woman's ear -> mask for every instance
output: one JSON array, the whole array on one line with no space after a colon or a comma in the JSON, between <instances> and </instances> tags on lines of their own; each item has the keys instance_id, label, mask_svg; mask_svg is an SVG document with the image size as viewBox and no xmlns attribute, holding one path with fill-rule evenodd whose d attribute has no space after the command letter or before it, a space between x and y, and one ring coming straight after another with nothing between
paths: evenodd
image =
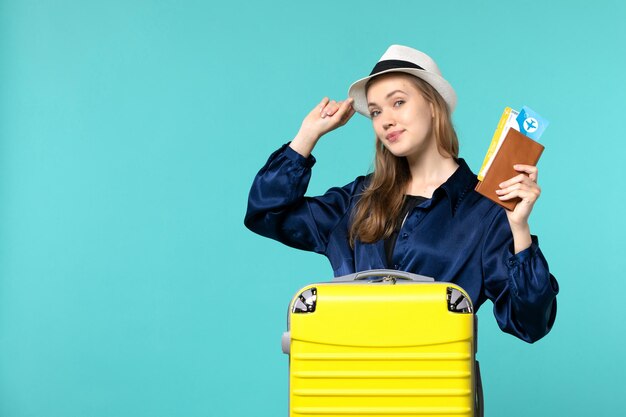
<instances>
[{"instance_id":1,"label":"woman's ear","mask_svg":"<svg viewBox=\"0 0 626 417\"><path fill-rule=\"evenodd\" d=\"M434 105L431 101L429 104L430 106L431 114L431 118L434 118L435 116Z\"/></svg>"}]
</instances>

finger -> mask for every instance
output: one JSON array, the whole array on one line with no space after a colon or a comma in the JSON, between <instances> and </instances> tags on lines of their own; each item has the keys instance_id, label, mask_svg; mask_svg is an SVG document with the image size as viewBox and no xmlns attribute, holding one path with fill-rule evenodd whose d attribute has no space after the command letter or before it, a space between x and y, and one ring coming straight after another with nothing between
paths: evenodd
<instances>
[{"instance_id":1,"label":"finger","mask_svg":"<svg viewBox=\"0 0 626 417\"><path fill-rule=\"evenodd\" d=\"M524 172L528 175L531 180L536 182L537 181L538 173L538 169L536 166L530 165L520 164L516 164L512 167L517 171L520 172Z\"/></svg>"},{"instance_id":2,"label":"finger","mask_svg":"<svg viewBox=\"0 0 626 417\"><path fill-rule=\"evenodd\" d=\"M344 125L350 120L355 113L356 111L351 107L349 107L349 108L342 118L341 120L341 124Z\"/></svg>"},{"instance_id":3,"label":"finger","mask_svg":"<svg viewBox=\"0 0 626 417\"><path fill-rule=\"evenodd\" d=\"M347 119L346 121L350 119L356 112L356 110L351 106L350 108L346 119Z\"/></svg>"},{"instance_id":4,"label":"finger","mask_svg":"<svg viewBox=\"0 0 626 417\"><path fill-rule=\"evenodd\" d=\"M497 197L503 201L518 197L527 202L534 203L538 199L541 192L537 190L522 187L511 190L509 190L503 193L497 192L502 190L495 191L498 194L502 194Z\"/></svg>"},{"instance_id":5,"label":"finger","mask_svg":"<svg viewBox=\"0 0 626 417\"><path fill-rule=\"evenodd\" d=\"M540 187L535 183L531 181L527 178L525 182L517 183L505 188L496 190L496 194L503 195L516 190L521 190L531 192L540 195L541 191Z\"/></svg>"},{"instance_id":6,"label":"finger","mask_svg":"<svg viewBox=\"0 0 626 417\"><path fill-rule=\"evenodd\" d=\"M323 118L334 115L339 107L336 101L334 100L330 100L326 105L322 111L322 115L321 117Z\"/></svg>"},{"instance_id":7,"label":"finger","mask_svg":"<svg viewBox=\"0 0 626 417\"><path fill-rule=\"evenodd\" d=\"M499 184L500 188L505 188L516 183L524 183L529 185L536 184L536 176L535 179L531 178L529 175L525 174L520 174L506 181Z\"/></svg>"},{"instance_id":8,"label":"finger","mask_svg":"<svg viewBox=\"0 0 626 417\"><path fill-rule=\"evenodd\" d=\"M341 101L340 104L337 110L336 114L341 118L348 114L351 109L352 109L351 105L353 100L350 98L346 100L345 99L342 103Z\"/></svg>"},{"instance_id":9,"label":"finger","mask_svg":"<svg viewBox=\"0 0 626 417\"><path fill-rule=\"evenodd\" d=\"M527 176L524 174L520 174L503 182L499 184L500 188L505 188L510 186L516 183L522 182Z\"/></svg>"},{"instance_id":10,"label":"finger","mask_svg":"<svg viewBox=\"0 0 626 417\"><path fill-rule=\"evenodd\" d=\"M500 195L504 195L510 193L514 191L523 189L527 189L525 185L521 183L517 183L504 188L498 189L496 190L496 194Z\"/></svg>"},{"instance_id":11,"label":"finger","mask_svg":"<svg viewBox=\"0 0 626 417\"><path fill-rule=\"evenodd\" d=\"M329 98L328 97L324 97L318 105L317 108L319 109L320 115L321 116L322 116L324 108L328 104L329 100Z\"/></svg>"},{"instance_id":12,"label":"finger","mask_svg":"<svg viewBox=\"0 0 626 417\"><path fill-rule=\"evenodd\" d=\"M496 190L496 194L502 195L517 190L526 190L531 191L539 188L539 186L533 182L529 180L528 179L528 183L520 182L517 183L509 186L505 188L501 188L498 190Z\"/></svg>"},{"instance_id":13,"label":"finger","mask_svg":"<svg viewBox=\"0 0 626 417\"><path fill-rule=\"evenodd\" d=\"M507 186L509 186L517 184L523 184L528 186L529 187L537 187L538 189L538 184L535 182L528 176L524 174L519 174L522 176L520 177L518 182L514 182L511 184ZM501 189L502 189L507 187L501 187ZM501 184L503 184L507 184L503 183Z\"/></svg>"},{"instance_id":14,"label":"finger","mask_svg":"<svg viewBox=\"0 0 626 417\"><path fill-rule=\"evenodd\" d=\"M528 203L534 204L537 199L538 199L538 195L530 191L524 190L519 189L498 197L500 200L505 201L510 200L515 198L519 198Z\"/></svg>"},{"instance_id":15,"label":"finger","mask_svg":"<svg viewBox=\"0 0 626 417\"><path fill-rule=\"evenodd\" d=\"M333 120L341 122L343 119L348 108L345 102L335 102L333 101L327 105L325 111L326 117L333 117Z\"/></svg>"}]
</instances>

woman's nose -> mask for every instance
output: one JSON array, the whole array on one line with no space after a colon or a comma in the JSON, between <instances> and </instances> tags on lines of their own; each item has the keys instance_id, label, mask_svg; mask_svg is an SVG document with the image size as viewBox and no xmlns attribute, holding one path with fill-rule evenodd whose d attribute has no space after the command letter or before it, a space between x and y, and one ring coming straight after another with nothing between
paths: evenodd
<instances>
[{"instance_id":1,"label":"woman's nose","mask_svg":"<svg viewBox=\"0 0 626 417\"><path fill-rule=\"evenodd\" d=\"M387 117L383 122L383 127L385 130L390 128L390 127L394 126L395 122L392 118Z\"/></svg>"}]
</instances>

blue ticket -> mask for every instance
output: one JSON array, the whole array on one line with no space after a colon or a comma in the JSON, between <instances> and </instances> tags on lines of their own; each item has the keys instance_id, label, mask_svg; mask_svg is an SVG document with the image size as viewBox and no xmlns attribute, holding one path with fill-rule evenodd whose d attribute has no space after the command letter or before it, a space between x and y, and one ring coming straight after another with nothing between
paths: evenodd
<instances>
[{"instance_id":1,"label":"blue ticket","mask_svg":"<svg viewBox=\"0 0 626 417\"><path fill-rule=\"evenodd\" d=\"M539 140L543 132L550 122L538 114L527 106L523 106L516 119L518 123L520 132L534 140Z\"/></svg>"}]
</instances>

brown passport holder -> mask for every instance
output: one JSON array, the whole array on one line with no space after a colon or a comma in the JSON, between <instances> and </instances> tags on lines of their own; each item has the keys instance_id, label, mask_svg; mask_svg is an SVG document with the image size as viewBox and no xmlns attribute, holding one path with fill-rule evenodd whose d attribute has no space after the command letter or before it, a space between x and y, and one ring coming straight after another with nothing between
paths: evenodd
<instances>
[{"instance_id":1,"label":"brown passport holder","mask_svg":"<svg viewBox=\"0 0 626 417\"><path fill-rule=\"evenodd\" d=\"M499 184L519 174L513 167L514 164L536 165L545 147L514 129L509 129L505 138L483 180L478 182L475 188L477 192L509 210L513 210L517 204L522 199L518 198L505 201L499 200L498 195L495 191L500 188Z\"/></svg>"}]
</instances>

